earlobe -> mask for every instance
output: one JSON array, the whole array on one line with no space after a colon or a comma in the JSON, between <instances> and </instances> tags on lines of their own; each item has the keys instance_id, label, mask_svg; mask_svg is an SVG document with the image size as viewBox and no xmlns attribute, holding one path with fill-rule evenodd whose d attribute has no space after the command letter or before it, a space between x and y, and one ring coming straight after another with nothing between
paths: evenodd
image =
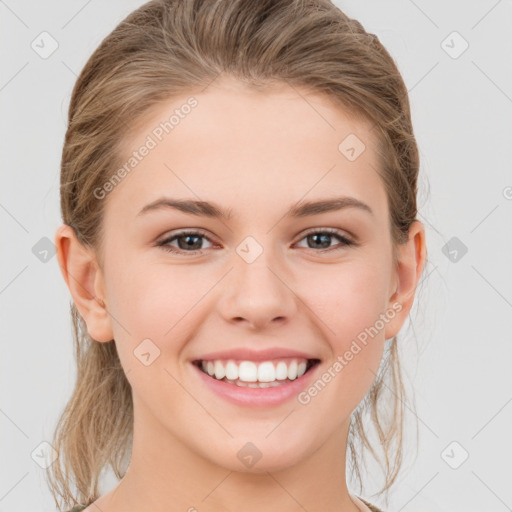
<instances>
[{"instance_id":1,"label":"earlobe","mask_svg":"<svg viewBox=\"0 0 512 512\"><path fill-rule=\"evenodd\" d=\"M396 279L397 284L395 293L390 298L389 307L398 312L386 326L385 338L389 339L397 335L404 323L413 305L416 289L424 268L426 257L426 248L424 227L420 221L414 221L410 228L408 241L398 247L399 256L396 271Z\"/></svg>"},{"instance_id":2,"label":"earlobe","mask_svg":"<svg viewBox=\"0 0 512 512\"><path fill-rule=\"evenodd\" d=\"M57 229L54 239L57 250L57 256L60 269L75 304L86 324L88 332L93 339L101 342L113 340L113 333L110 318L104 300L104 282L102 272L98 265L95 253L93 249L85 246L80 242L71 226L64 224Z\"/></svg>"}]
</instances>

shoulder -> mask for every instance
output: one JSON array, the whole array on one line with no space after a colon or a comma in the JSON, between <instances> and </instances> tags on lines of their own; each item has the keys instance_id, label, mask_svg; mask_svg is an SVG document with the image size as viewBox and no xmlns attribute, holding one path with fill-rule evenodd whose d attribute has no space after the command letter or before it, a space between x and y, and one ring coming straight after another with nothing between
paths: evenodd
<instances>
[{"instance_id":1,"label":"shoulder","mask_svg":"<svg viewBox=\"0 0 512 512\"><path fill-rule=\"evenodd\" d=\"M374 505L364 499L360 497L357 498L364 503L370 510L372 512L383 512L383 511ZM78 505L67 512L78 512L82 511L87 508L87 505Z\"/></svg>"}]
</instances>

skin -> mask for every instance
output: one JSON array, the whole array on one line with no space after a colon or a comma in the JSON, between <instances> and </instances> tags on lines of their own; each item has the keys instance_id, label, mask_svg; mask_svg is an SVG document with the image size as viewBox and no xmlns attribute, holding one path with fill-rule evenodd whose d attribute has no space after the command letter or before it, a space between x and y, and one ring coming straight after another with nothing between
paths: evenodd
<instances>
[{"instance_id":1,"label":"skin","mask_svg":"<svg viewBox=\"0 0 512 512\"><path fill-rule=\"evenodd\" d=\"M398 247L399 264L394 265L386 191L377 170L379 165L370 123L350 116L324 96L282 85L263 92L252 91L231 79L224 78L193 94L199 105L174 128L105 199L105 239L100 254L79 244L71 228L63 224L55 234L60 269L91 336L100 343L114 339L122 364L133 391L135 417L133 450L129 470L118 486L87 508L87 512L196 510L205 511L355 511L369 509L346 489L345 461L350 415L370 388L382 358L385 340L397 334L409 314L426 256L424 227L417 221L411 226L408 243ZM255 350L278 346L299 349L321 359L322 375L359 335L395 303L402 308L307 406L292 399L279 406L252 408L234 405L212 393L198 378L190 362L208 352L244 346ZM175 198L202 199L233 210L230 221L198 216L168 208L137 215L144 206L166 194ZM301 218L282 217L289 207L299 201L331 198L335 195L353 196L370 206L373 214L351 207ZM191 96L186 94L159 105L146 117L126 144L127 156L142 144L155 127ZM203 252L191 256L177 238L169 244L182 253L171 253L155 244L181 229L202 228L207 238L193 239ZM350 132L356 134L367 147L355 161L349 161L337 147ZM311 228L333 228L357 244L345 246L334 235L322 246L306 237ZM263 253L250 265L236 253L236 247L249 235L261 245ZM160 350L160 356L146 367L132 352L148 337ZM242 465L236 454L249 440L263 455L251 469ZM324 253L322 247L339 247Z\"/></svg>"}]
</instances>

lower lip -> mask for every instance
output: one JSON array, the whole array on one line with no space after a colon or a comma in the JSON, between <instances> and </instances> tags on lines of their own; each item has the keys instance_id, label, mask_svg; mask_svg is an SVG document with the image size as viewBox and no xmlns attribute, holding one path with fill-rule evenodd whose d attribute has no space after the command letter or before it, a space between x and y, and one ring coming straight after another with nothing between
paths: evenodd
<instances>
[{"instance_id":1,"label":"lower lip","mask_svg":"<svg viewBox=\"0 0 512 512\"><path fill-rule=\"evenodd\" d=\"M197 365L191 364L195 369L206 386L215 393L228 401L237 405L248 406L262 406L267 407L280 405L299 395L309 384L313 376L321 365L318 363L300 377L290 382L273 387L263 388L255 388L239 386L215 379L204 372Z\"/></svg>"}]
</instances>

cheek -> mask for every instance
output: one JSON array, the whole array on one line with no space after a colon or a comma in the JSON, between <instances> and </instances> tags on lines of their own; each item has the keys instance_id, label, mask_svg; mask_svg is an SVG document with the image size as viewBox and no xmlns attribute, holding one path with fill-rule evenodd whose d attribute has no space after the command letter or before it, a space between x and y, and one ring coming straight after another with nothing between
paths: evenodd
<instances>
[{"instance_id":1,"label":"cheek","mask_svg":"<svg viewBox=\"0 0 512 512\"><path fill-rule=\"evenodd\" d=\"M172 340L186 340L188 320L194 316L194 309L214 283L210 270L201 271L197 268L191 268L184 265L165 265L164 263L148 262L141 260L131 262L128 259L111 271L110 278L112 285L109 291L113 296L112 315L126 330L115 325L115 320L113 326L120 339L129 339L129 346L135 346L143 340L149 338L162 348ZM173 348L180 348L173 344Z\"/></svg>"},{"instance_id":2,"label":"cheek","mask_svg":"<svg viewBox=\"0 0 512 512\"><path fill-rule=\"evenodd\" d=\"M355 407L366 393L374 379L382 359L385 339L385 323L379 320L388 307L387 300L389 277L389 269L384 266L382 259L376 260L359 258L331 268L329 272L321 274L317 273L309 278L310 287L306 295L310 300L309 306L322 321L315 324L322 327L322 334L329 346L330 360L326 365L331 375L335 375L334 384L330 389L333 401ZM326 380L331 378L327 375Z\"/></svg>"},{"instance_id":3,"label":"cheek","mask_svg":"<svg viewBox=\"0 0 512 512\"><path fill-rule=\"evenodd\" d=\"M333 348L342 348L351 340L364 330L374 325L387 306L387 285L389 281L388 271L382 266L382 262L356 260L331 267L328 271L312 273L304 284L304 295L308 300L308 304L325 325L327 338L333 341Z\"/></svg>"},{"instance_id":4,"label":"cheek","mask_svg":"<svg viewBox=\"0 0 512 512\"><path fill-rule=\"evenodd\" d=\"M380 315L386 311L387 305L386 299L389 276L381 261L377 262L357 260L349 262L345 265L338 265L334 272L334 265L329 272L309 276L310 286L304 296L309 298L308 306L315 314L315 324L323 329L321 335L328 344L329 359L324 366L324 373L319 375L320 383L313 385L312 396L316 396L318 388L320 398L315 402L319 408L318 418L331 416L335 422L345 420L365 396L371 386L380 365L384 349L385 333Z\"/></svg>"},{"instance_id":5,"label":"cheek","mask_svg":"<svg viewBox=\"0 0 512 512\"><path fill-rule=\"evenodd\" d=\"M143 402L159 407L161 397L172 397L178 401L183 398L181 388L169 375L174 375L173 363L178 357L189 339L193 336L195 306L211 286L210 280L204 278L184 266L168 266L154 262L146 264L139 261L133 265L126 259L109 275L112 285L109 291L112 298L111 314L114 319L112 323L118 354L126 375L136 395L144 397ZM160 397L153 402L152 396Z\"/></svg>"}]
</instances>

